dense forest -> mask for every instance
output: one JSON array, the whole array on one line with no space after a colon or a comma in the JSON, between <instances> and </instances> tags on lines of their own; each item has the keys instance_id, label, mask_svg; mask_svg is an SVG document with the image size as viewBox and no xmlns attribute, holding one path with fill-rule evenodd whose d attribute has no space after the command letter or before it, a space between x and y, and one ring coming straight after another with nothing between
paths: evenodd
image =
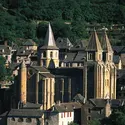
<instances>
[{"instance_id":1,"label":"dense forest","mask_svg":"<svg viewBox=\"0 0 125 125\"><path fill-rule=\"evenodd\" d=\"M6 40L14 41L18 43L19 38L30 38L37 42L38 42L40 38L44 38L47 25L48 21L51 22L55 36L55 38L60 37L69 37L69 39L73 42L75 42L77 38L78 39L84 39L88 38L88 34L87 29L90 25L102 24L108 27L114 24L125 24L125 1L123 0L35 0L37 1L31 0L0 0L0 32L0 36L1 40ZM118 35L117 41L121 41L119 43L124 40L124 30L116 31L116 33L110 33L112 38L112 40L117 33ZM119 37L119 34L123 34L121 35Z\"/></svg>"}]
</instances>

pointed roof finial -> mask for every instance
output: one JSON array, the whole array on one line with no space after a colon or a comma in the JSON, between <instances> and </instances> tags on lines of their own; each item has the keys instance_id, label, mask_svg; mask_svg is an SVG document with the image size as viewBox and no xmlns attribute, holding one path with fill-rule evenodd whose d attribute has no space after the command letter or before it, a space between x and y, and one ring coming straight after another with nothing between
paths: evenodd
<instances>
[{"instance_id":1,"label":"pointed roof finial","mask_svg":"<svg viewBox=\"0 0 125 125\"><path fill-rule=\"evenodd\" d=\"M104 30L103 28L103 32L101 40L101 44L104 51L111 52L113 53L113 50L108 37L106 31L106 27Z\"/></svg>"},{"instance_id":2,"label":"pointed roof finial","mask_svg":"<svg viewBox=\"0 0 125 125\"><path fill-rule=\"evenodd\" d=\"M94 29L94 30L90 38L89 43L86 49L88 51L101 51L102 53L102 48L97 34L95 28Z\"/></svg>"},{"instance_id":3,"label":"pointed roof finial","mask_svg":"<svg viewBox=\"0 0 125 125\"><path fill-rule=\"evenodd\" d=\"M44 45L40 48L49 49L58 49L58 46L57 48L56 44L53 33L50 23L49 22L48 28L44 42Z\"/></svg>"}]
</instances>

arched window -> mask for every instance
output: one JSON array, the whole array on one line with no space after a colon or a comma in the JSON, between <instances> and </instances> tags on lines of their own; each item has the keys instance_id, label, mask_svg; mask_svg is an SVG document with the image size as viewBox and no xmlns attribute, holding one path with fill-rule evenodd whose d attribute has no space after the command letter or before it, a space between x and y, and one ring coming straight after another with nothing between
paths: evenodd
<instances>
[{"instance_id":1,"label":"arched window","mask_svg":"<svg viewBox=\"0 0 125 125\"><path fill-rule=\"evenodd\" d=\"M26 121L27 122L29 123L33 121L32 120L31 118L27 118Z\"/></svg>"},{"instance_id":2,"label":"arched window","mask_svg":"<svg viewBox=\"0 0 125 125\"><path fill-rule=\"evenodd\" d=\"M50 52L50 56L52 59L53 55L53 52Z\"/></svg>"},{"instance_id":3,"label":"arched window","mask_svg":"<svg viewBox=\"0 0 125 125\"><path fill-rule=\"evenodd\" d=\"M93 60L94 59L93 54L94 53L89 53L88 58L88 60Z\"/></svg>"},{"instance_id":4,"label":"arched window","mask_svg":"<svg viewBox=\"0 0 125 125\"><path fill-rule=\"evenodd\" d=\"M18 121L19 122L23 122L23 118L19 118Z\"/></svg>"},{"instance_id":5,"label":"arched window","mask_svg":"<svg viewBox=\"0 0 125 125\"><path fill-rule=\"evenodd\" d=\"M44 51L43 53L43 57L46 57L46 52Z\"/></svg>"}]
</instances>

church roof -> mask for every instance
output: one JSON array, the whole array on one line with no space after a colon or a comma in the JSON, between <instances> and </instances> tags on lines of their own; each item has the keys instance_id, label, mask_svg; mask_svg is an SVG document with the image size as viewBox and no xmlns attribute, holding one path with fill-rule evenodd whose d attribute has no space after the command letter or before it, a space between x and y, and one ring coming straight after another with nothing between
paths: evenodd
<instances>
[{"instance_id":1,"label":"church roof","mask_svg":"<svg viewBox=\"0 0 125 125\"><path fill-rule=\"evenodd\" d=\"M43 115L43 111L42 111L38 109L11 109L11 110L8 115L8 117L41 117Z\"/></svg>"},{"instance_id":2,"label":"church roof","mask_svg":"<svg viewBox=\"0 0 125 125\"><path fill-rule=\"evenodd\" d=\"M37 44L31 39L26 39L26 40L23 44L23 46L33 46Z\"/></svg>"},{"instance_id":3,"label":"church roof","mask_svg":"<svg viewBox=\"0 0 125 125\"><path fill-rule=\"evenodd\" d=\"M75 108L76 109L80 109L81 108L81 104L77 102L67 102L69 103L64 103L56 104L53 106L55 109L55 111L60 112L73 112Z\"/></svg>"},{"instance_id":4,"label":"church roof","mask_svg":"<svg viewBox=\"0 0 125 125\"><path fill-rule=\"evenodd\" d=\"M95 30L94 30L90 38L88 45L86 49L88 51L102 51L102 48L97 34Z\"/></svg>"},{"instance_id":5,"label":"church roof","mask_svg":"<svg viewBox=\"0 0 125 125\"><path fill-rule=\"evenodd\" d=\"M104 31L101 39L101 43L103 50L109 52L113 52L113 49L112 48L108 37L106 31Z\"/></svg>"},{"instance_id":6,"label":"church roof","mask_svg":"<svg viewBox=\"0 0 125 125\"><path fill-rule=\"evenodd\" d=\"M39 49L58 49L58 46L57 48L56 44L53 33L50 23L49 24L48 28L44 42L44 45Z\"/></svg>"},{"instance_id":7,"label":"church roof","mask_svg":"<svg viewBox=\"0 0 125 125\"><path fill-rule=\"evenodd\" d=\"M57 46L61 49L67 49L73 47L73 45L68 38L61 38L59 37L56 41Z\"/></svg>"}]
</instances>

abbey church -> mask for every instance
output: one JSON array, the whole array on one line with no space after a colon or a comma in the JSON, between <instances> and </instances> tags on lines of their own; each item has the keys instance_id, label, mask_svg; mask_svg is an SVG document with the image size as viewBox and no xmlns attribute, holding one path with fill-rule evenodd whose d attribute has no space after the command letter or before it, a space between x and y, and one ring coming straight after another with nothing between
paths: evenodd
<instances>
[{"instance_id":1,"label":"abbey church","mask_svg":"<svg viewBox=\"0 0 125 125\"><path fill-rule=\"evenodd\" d=\"M116 67L113 61L113 51L109 40L106 31L102 31L100 38L95 30L93 30L90 37L88 41L88 45L85 47L82 46L78 47L73 46L71 42L66 38L55 41L53 32L50 24L49 24L44 43L39 45L35 51L36 52L35 59L36 63L27 64L24 58L23 58L18 70L17 70L15 82L15 95L13 96L12 107L14 107L15 101L18 105L19 102L25 104L28 102L39 104L42 104L42 109L46 110L53 106L55 102L59 101L64 102L71 102L76 94L81 94L86 100L91 98L96 99L116 99Z\"/></svg>"}]
</instances>

